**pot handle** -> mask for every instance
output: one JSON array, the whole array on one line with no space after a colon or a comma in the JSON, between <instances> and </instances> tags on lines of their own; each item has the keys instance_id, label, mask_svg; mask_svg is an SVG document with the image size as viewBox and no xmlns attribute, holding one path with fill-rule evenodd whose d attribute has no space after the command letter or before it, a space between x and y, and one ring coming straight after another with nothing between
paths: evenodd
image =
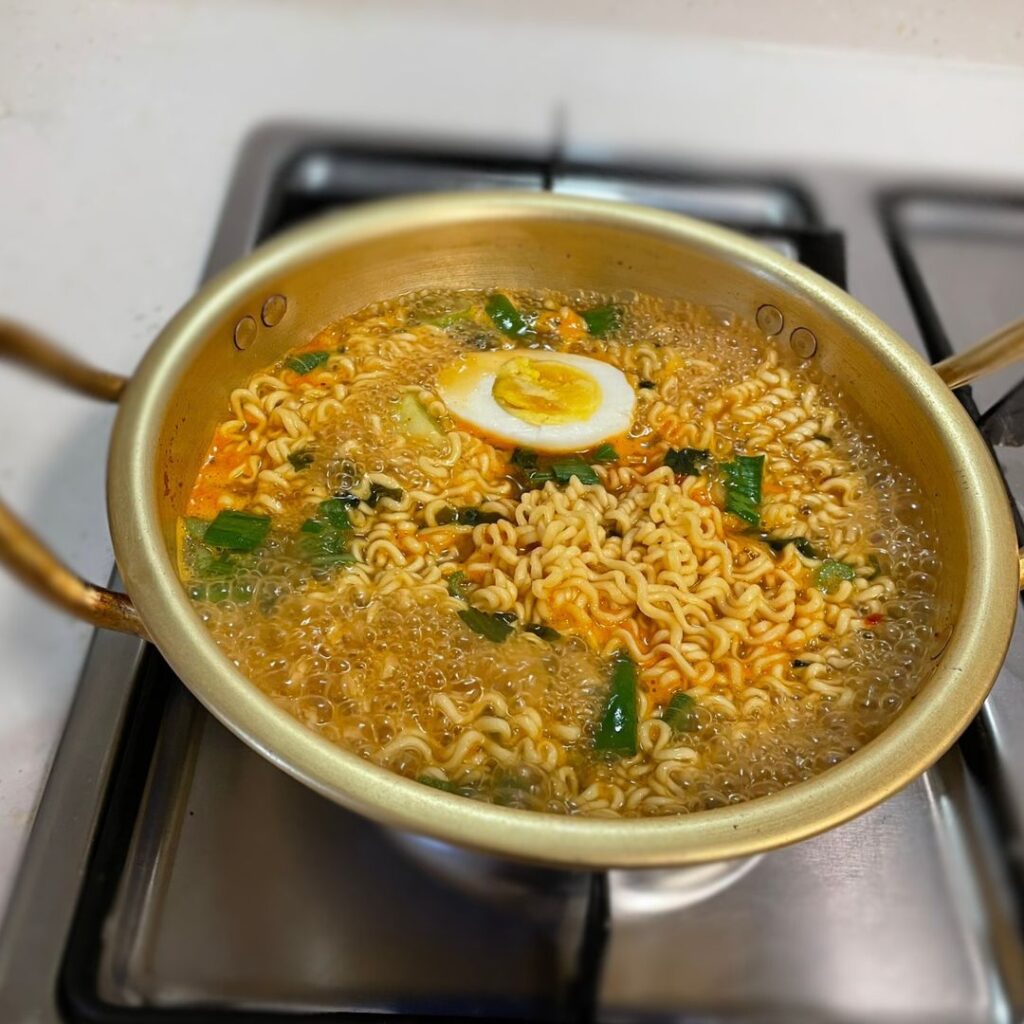
<instances>
[{"instance_id":1,"label":"pot handle","mask_svg":"<svg viewBox=\"0 0 1024 1024\"><path fill-rule=\"evenodd\" d=\"M941 361L933 367L947 386L954 390L979 378L1003 368L1024 357L1024 317L1004 326L991 335L967 349Z\"/></svg>"},{"instance_id":2,"label":"pot handle","mask_svg":"<svg viewBox=\"0 0 1024 1024\"><path fill-rule=\"evenodd\" d=\"M69 568L0 500L0 562L24 583L45 599L92 625L146 637L147 633L129 596L85 581ZM18 364L46 378L87 396L116 403L127 382L127 378L95 368L54 346L31 330L9 321L0 320L0 359Z\"/></svg>"}]
</instances>

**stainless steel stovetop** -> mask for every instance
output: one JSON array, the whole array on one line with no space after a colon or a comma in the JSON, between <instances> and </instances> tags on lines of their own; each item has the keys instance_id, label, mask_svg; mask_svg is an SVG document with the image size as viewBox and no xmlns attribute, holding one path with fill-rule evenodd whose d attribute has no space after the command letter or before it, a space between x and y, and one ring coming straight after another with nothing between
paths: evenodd
<instances>
[{"instance_id":1,"label":"stainless steel stovetop","mask_svg":"<svg viewBox=\"0 0 1024 1024\"><path fill-rule=\"evenodd\" d=\"M1024 632L1018 624L1009 659L984 710L956 750L898 796L843 828L753 861L688 872L581 874L539 871L531 874L403 842L304 789L235 740L194 702L155 652L131 638L97 633L29 843L0 942L0 1021L201 1022L393 1019L623 1021L889 1021L963 1024L1021 1019L1024 1014ZM466 154L419 144L407 149L353 144L316 132L276 127L254 135L242 153L206 270L207 276L284 226L324 210L384 195L437 189L513 187L625 198L713 219L752 233L840 282L934 360L964 346L1024 311L1024 195L966 188L884 187L864 176L810 168L787 176L702 172L535 154ZM1024 368L980 384L963 399L993 440L1024 437ZM1024 509L1024 461L1017 447L997 443L996 450L1020 509Z\"/></svg>"}]
</instances>

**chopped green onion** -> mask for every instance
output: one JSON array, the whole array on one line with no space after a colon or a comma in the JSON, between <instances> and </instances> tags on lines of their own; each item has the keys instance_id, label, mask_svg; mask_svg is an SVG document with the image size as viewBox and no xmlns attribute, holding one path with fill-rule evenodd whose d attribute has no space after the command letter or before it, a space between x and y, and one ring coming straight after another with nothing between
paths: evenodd
<instances>
[{"instance_id":1,"label":"chopped green onion","mask_svg":"<svg viewBox=\"0 0 1024 1024\"><path fill-rule=\"evenodd\" d=\"M656 386L655 382L648 379L641 379L638 383L638 387L645 390L654 389Z\"/></svg>"},{"instance_id":2,"label":"chopped green onion","mask_svg":"<svg viewBox=\"0 0 1024 1024\"><path fill-rule=\"evenodd\" d=\"M814 585L824 593L831 594L835 592L843 581L852 581L856 576L856 572L853 566L843 562L829 558L824 561L817 569L814 575Z\"/></svg>"},{"instance_id":3,"label":"chopped green onion","mask_svg":"<svg viewBox=\"0 0 1024 1024\"><path fill-rule=\"evenodd\" d=\"M299 557L314 567L320 569L355 563L355 557L348 549L348 533L328 526L319 532L300 531L296 550Z\"/></svg>"},{"instance_id":4,"label":"chopped green onion","mask_svg":"<svg viewBox=\"0 0 1024 1024\"><path fill-rule=\"evenodd\" d=\"M587 461L591 463L606 463L618 461L619 456L614 446L606 442L590 453L587 457Z\"/></svg>"},{"instance_id":5,"label":"chopped green onion","mask_svg":"<svg viewBox=\"0 0 1024 1024\"><path fill-rule=\"evenodd\" d=\"M436 525L446 525L453 524L475 526L484 523L494 523L500 521L504 518L500 513L482 510L474 507L458 508L448 506L441 510L435 518Z\"/></svg>"},{"instance_id":6,"label":"chopped green onion","mask_svg":"<svg viewBox=\"0 0 1024 1024\"><path fill-rule=\"evenodd\" d=\"M270 517L231 510L222 510L205 531L203 539L208 546L238 551L251 551L262 543L270 527Z\"/></svg>"},{"instance_id":7,"label":"chopped green onion","mask_svg":"<svg viewBox=\"0 0 1024 1024\"><path fill-rule=\"evenodd\" d=\"M791 666L796 669L805 668L811 665L812 663L808 661L800 659L793 659L791 662Z\"/></svg>"},{"instance_id":8,"label":"chopped green onion","mask_svg":"<svg viewBox=\"0 0 1024 1024\"><path fill-rule=\"evenodd\" d=\"M568 457L568 458L552 460L551 470L557 480L561 483L568 483L574 476L582 483L586 485L600 484L600 478L591 466L578 457Z\"/></svg>"},{"instance_id":9,"label":"chopped green onion","mask_svg":"<svg viewBox=\"0 0 1024 1024\"><path fill-rule=\"evenodd\" d=\"M508 621L506 615L493 615L474 608L466 608L458 611L458 615L469 628L492 642L501 643L513 632L513 625Z\"/></svg>"},{"instance_id":10,"label":"chopped green onion","mask_svg":"<svg viewBox=\"0 0 1024 1024\"><path fill-rule=\"evenodd\" d=\"M365 500L370 507L375 508L383 498L395 501L401 500L403 493L402 489L388 486L375 482L371 483L369 495Z\"/></svg>"},{"instance_id":11,"label":"chopped green onion","mask_svg":"<svg viewBox=\"0 0 1024 1024\"><path fill-rule=\"evenodd\" d=\"M819 560L821 556L807 538L801 537L772 538L762 533L765 542L774 550L781 553L789 544L793 544L800 554L810 559Z\"/></svg>"},{"instance_id":12,"label":"chopped green onion","mask_svg":"<svg viewBox=\"0 0 1024 1024\"><path fill-rule=\"evenodd\" d=\"M527 476L527 481L531 487L537 488L556 479L554 472L550 469L537 469L528 471Z\"/></svg>"},{"instance_id":13,"label":"chopped green onion","mask_svg":"<svg viewBox=\"0 0 1024 1024\"><path fill-rule=\"evenodd\" d=\"M198 540L202 540L211 521L195 517L185 517L184 522L185 532L188 537Z\"/></svg>"},{"instance_id":14,"label":"chopped green onion","mask_svg":"<svg viewBox=\"0 0 1024 1024\"><path fill-rule=\"evenodd\" d=\"M464 572L460 571L456 571L447 578L447 589L449 594L455 598L464 599L469 586L469 582Z\"/></svg>"},{"instance_id":15,"label":"chopped green onion","mask_svg":"<svg viewBox=\"0 0 1024 1024\"><path fill-rule=\"evenodd\" d=\"M287 458L288 461L296 471L300 471L306 468L314 462L314 457L312 453L303 450L289 454Z\"/></svg>"},{"instance_id":16,"label":"chopped green onion","mask_svg":"<svg viewBox=\"0 0 1024 1024\"><path fill-rule=\"evenodd\" d=\"M454 782L428 775L420 775L416 781L422 784L438 790L453 794L457 794L458 788Z\"/></svg>"},{"instance_id":17,"label":"chopped green onion","mask_svg":"<svg viewBox=\"0 0 1024 1024\"><path fill-rule=\"evenodd\" d=\"M285 363L286 367L301 375L308 374L326 362L330 354L323 350L315 351L300 353L287 359Z\"/></svg>"},{"instance_id":18,"label":"chopped green onion","mask_svg":"<svg viewBox=\"0 0 1024 1024\"><path fill-rule=\"evenodd\" d=\"M684 476L696 476L701 475L715 463L710 451L705 449L684 448L682 449L669 449L664 458L664 464L673 470L676 474Z\"/></svg>"},{"instance_id":19,"label":"chopped green onion","mask_svg":"<svg viewBox=\"0 0 1024 1024\"><path fill-rule=\"evenodd\" d=\"M721 465L726 491L725 510L756 527L760 522L759 506L761 502L764 455L752 456L736 455L732 461Z\"/></svg>"},{"instance_id":20,"label":"chopped green onion","mask_svg":"<svg viewBox=\"0 0 1024 1024\"><path fill-rule=\"evenodd\" d=\"M696 700L686 692L678 691L672 697L661 717L670 727L674 732L687 732L694 731L697 727L697 721L695 713L697 706Z\"/></svg>"},{"instance_id":21,"label":"chopped green onion","mask_svg":"<svg viewBox=\"0 0 1024 1024\"><path fill-rule=\"evenodd\" d=\"M203 546L197 546L191 550L188 558L189 566L193 575L201 579L219 579L233 577L241 567L232 555L226 551L215 551Z\"/></svg>"},{"instance_id":22,"label":"chopped green onion","mask_svg":"<svg viewBox=\"0 0 1024 1024\"><path fill-rule=\"evenodd\" d=\"M340 530L346 530L352 528L347 511L348 503L340 498L331 498L320 503L318 511L318 517L324 520L333 527Z\"/></svg>"},{"instance_id":23,"label":"chopped green onion","mask_svg":"<svg viewBox=\"0 0 1024 1024\"><path fill-rule=\"evenodd\" d=\"M584 484L590 485L600 483L600 478L586 459L602 463L618 457L613 446L605 444L586 457L572 456L549 460L540 458L536 452L529 449L515 448L510 459L510 464L523 470L526 481L531 487L538 487L549 481L554 480L561 484L567 484L574 475Z\"/></svg>"},{"instance_id":24,"label":"chopped green onion","mask_svg":"<svg viewBox=\"0 0 1024 1024\"><path fill-rule=\"evenodd\" d=\"M553 641L561 639L562 634L553 628L543 624L530 623L525 626L524 630L546 641Z\"/></svg>"},{"instance_id":25,"label":"chopped green onion","mask_svg":"<svg viewBox=\"0 0 1024 1024\"><path fill-rule=\"evenodd\" d=\"M526 321L507 296L500 293L494 293L488 298L485 308L486 313L498 329L507 336L515 338L524 336L531 333L530 329Z\"/></svg>"},{"instance_id":26,"label":"chopped green onion","mask_svg":"<svg viewBox=\"0 0 1024 1024\"><path fill-rule=\"evenodd\" d=\"M538 454L534 451L530 449L516 447L513 451L509 461L511 464L523 469L535 469L538 465Z\"/></svg>"},{"instance_id":27,"label":"chopped green onion","mask_svg":"<svg viewBox=\"0 0 1024 1024\"><path fill-rule=\"evenodd\" d=\"M300 526L300 532L319 534L323 532L327 528L327 524L320 520L312 518L307 520Z\"/></svg>"},{"instance_id":28,"label":"chopped green onion","mask_svg":"<svg viewBox=\"0 0 1024 1024\"><path fill-rule=\"evenodd\" d=\"M604 306L594 308L581 313L582 319L586 322L588 331L592 336L601 338L617 329L621 324L621 310L615 306Z\"/></svg>"},{"instance_id":29,"label":"chopped green onion","mask_svg":"<svg viewBox=\"0 0 1024 1024\"><path fill-rule=\"evenodd\" d=\"M410 436L436 439L441 436L441 431L437 423L414 394L408 393L402 395L398 402L397 418L404 433Z\"/></svg>"},{"instance_id":30,"label":"chopped green onion","mask_svg":"<svg viewBox=\"0 0 1024 1024\"><path fill-rule=\"evenodd\" d=\"M637 674L635 665L626 653L620 653L614 660L609 693L595 737L595 745L598 750L630 756L636 753L637 743L637 695L636 690Z\"/></svg>"},{"instance_id":31,"label":"chopped green onion","mask_svg":"<svg viewBox=\"0 0 1024 1024\"><path fill-rule=\"evenodd\" d=\"M466 308L448 313L433 319L425 322L445 329L460 321L471 319L473 314L473 307L466 307Z\"/></svg>"}]
</instances>

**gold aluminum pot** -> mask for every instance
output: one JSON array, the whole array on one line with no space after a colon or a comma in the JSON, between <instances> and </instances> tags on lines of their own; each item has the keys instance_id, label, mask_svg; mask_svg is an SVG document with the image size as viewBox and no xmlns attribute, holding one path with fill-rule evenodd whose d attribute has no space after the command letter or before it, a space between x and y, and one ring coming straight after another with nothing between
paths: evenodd
<instances>
[{"instance_id":1,"label":"gold aluminum pot","mask_svg":"<svg viewBox=\"0 0 1024 1024\"><path fill-rule=\"evenodd\" d=\"M846 821L891 795L927 768L953 743L980 707L1003 661L1015 617L1020 579L1014 527L1002 481L980 434L949 388L1012 360L1024 346L1024 328L1010 327L972 352L933 369L871 312L815 273L742 236L682 216L623 204L541 194L493 193L432 196L385 202L313 221L268 243L212 280L163 329L128 382L75 362L16 325L0 325L0 352L86 393L120 402L108 463L108 507L115 554L128 595L117 595L79 580L0 505L0 558L37 590L89 622L149 636L181 679L216 717L261 754L318 792L381 823L487 852L553 865L595 868L683 865L747 855L805 838ZM828 772L770 796L710 811L650 820L579 819L510 809L449 795L400 777L326 741L273 704L228 661L202 625L175 573L175 525L231 390L327 323L382 298L437 285L449 288L587 288L610 294L625 288L727 308L762 325L837 382L928 492L923 516L941 532L942 565L933 670L917 697L878 738Z\"/></svg>"}]
</instances>

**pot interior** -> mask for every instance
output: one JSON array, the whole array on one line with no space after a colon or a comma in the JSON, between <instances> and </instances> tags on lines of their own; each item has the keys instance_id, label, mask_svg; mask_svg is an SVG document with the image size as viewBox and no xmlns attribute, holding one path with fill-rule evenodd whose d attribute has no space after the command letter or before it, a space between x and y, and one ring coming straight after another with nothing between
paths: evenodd
<instances>
[{"instance_id":1,"label":"pot interior","mask_svg":"<svg viewBox=\"0 0 1024 1024\"><path fill-rule=\"evenodd\" d=\"M742 855L811 834L864 810L907 782L937 758L968 722L991 685L1008 642L1016 602L1013 531L997 471L965 412L912 350L841 291L810 272L737 235L677 216L604 202L496 194L404 200L313 222L269 244L213 281L166 327L129 387L111 454L111 524L122 574L169 662L217 716L273 760L322 792L383 821L501 853L552 863L623 866L683 863ZM242 681L222 656L214 669L210 640L173 575L175 528L217 423L226 417L231 391L329 323L380 299L436 287L632 291L711 306L765 326L788 361L805 355L890 449L893 459L923 483L928 498L919 511L921 524L940 538L942 559L931 675L916 699L879 738L824 776L744 805L646 822L569 821L537 826L532 815L453 798L443 801L334 747L252 698L241 712ZM140 433L146 451L134 450L128 432Z\"/></svg>"}]
</instances>

